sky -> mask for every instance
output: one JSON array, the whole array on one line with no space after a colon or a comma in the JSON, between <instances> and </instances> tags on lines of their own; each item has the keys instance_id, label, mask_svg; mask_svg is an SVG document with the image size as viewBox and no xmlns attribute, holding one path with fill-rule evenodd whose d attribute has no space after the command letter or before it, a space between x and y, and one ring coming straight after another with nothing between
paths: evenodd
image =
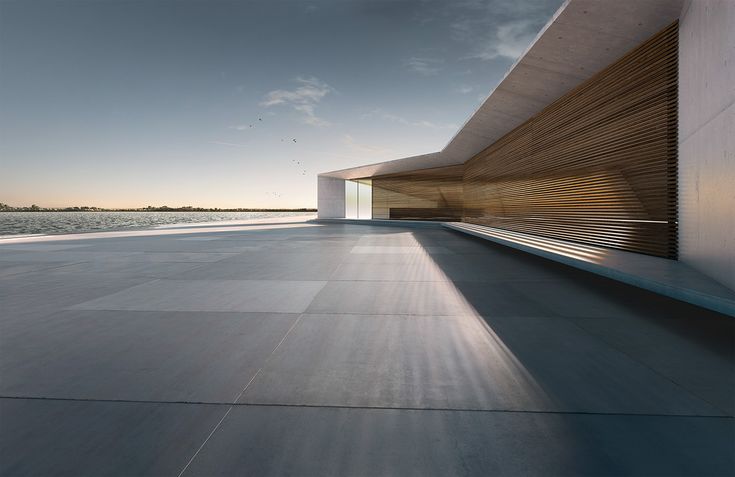
<instances>
[{"instance_id":1,"label":"sky","mask_svg":"<svg viewBox=\"0 0 735 477\"><path fill-rule=\"evenodd\" d=\"M562 0L123 0L0 0L0 202L12 205L126 207L162 206L315 208L317 173L441 150L495 86L561 4Z\"/></svg>"}]
</instances>

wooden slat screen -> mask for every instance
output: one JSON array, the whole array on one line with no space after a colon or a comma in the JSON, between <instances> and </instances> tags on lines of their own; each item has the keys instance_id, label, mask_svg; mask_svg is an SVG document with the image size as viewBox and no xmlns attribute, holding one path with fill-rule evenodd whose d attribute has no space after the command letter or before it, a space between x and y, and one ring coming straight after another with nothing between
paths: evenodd
<instances>
[{"instance_id":1,"label":"wooden slat screen","mask_svg":"<svg viewBox=\"0 0 735 477\"><path fill-rule=\"evenodd\" d=\"M429 169L386 175L372 178L373 194L373 219L408 219L457 221L461 220L463 215L462 186L464 165L453 166Z\"/></svg>"},{"instance_id":2,"label":"wooden slat screen","mask_svg":"<svg viewBox=\"0 0 735 477\"><path fill-rule=\"evenodd\" d=\"M465 163L464 178L464 221L472 223L676 259L677 76L677 24L674 23L569 93Z\"/></svg>"}]
</instances>

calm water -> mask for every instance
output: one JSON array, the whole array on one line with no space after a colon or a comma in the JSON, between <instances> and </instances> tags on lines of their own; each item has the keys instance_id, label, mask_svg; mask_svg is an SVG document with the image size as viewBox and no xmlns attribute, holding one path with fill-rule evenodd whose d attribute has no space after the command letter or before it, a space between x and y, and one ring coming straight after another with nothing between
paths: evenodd
<instances>
[{"instance_id":1,"label":"calm water","mask_svg":"<svg viewBox=\"0 0 735 477\"><path fill-rule=\"evenodd\" d=\"M170 224L207 222L237 220L248 220L275 217L285 217L301 215L307 215L307 212L2 212L0 216L0 235L37 234L54 234L144 228Z\"/></svg>"}]
</instances>

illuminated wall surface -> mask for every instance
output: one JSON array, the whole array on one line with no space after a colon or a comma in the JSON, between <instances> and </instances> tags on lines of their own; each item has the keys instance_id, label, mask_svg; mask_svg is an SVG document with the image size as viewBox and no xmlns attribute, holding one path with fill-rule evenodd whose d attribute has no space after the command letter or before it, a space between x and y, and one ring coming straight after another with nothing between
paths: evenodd
<instances>
[{"instance_id":1,"label":"illuminated wall surface","mask_svg":"<svg viewBox=\"0 0 735 477\"><path fill-rule=\"evenodd\" d=\"M665 29L578 87L566 94L541 112L462 165L373 177L373 218L456 220L676 259L677 123L677 23Z\"/></svg>"},{"instance_id":2,"label":"illuminated wall surface","mask_svg":"<svg viewBox=\"0 0 735 477\"><path fill-rule=\"evenodd\" d=\"M345 218L358 218L358 185L356 181L347 180L345 183Z\"/></svg>"},{"instance_id":3,"label":"illuminated wall surface","mask_svg":"<svg viewBox=\"0 0 735 477\"><path fill-rule=\"evenodd\" d=\"M362 179L360 180L345 180L345 218L360 219L372 219L372 179Z\"/></svg>"},{"instance_id":4,"label":"illuminated wall surface","mask_svg":"<svg viewBox=\"0 0 735 477\"><path fill-rule=\"evenodd\" d=\"M372 219L372 180L368 179L355 181L358 183L358 218L365 219Z\"/></svg>"}]
</instances>

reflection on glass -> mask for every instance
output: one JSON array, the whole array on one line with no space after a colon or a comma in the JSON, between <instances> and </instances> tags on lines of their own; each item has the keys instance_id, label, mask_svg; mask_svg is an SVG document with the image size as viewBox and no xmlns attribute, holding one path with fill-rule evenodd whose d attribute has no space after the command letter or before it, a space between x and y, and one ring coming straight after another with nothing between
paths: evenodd
<instances>
[{"instance_id":1,"label":"reflection on glass","mask_svg":"<svg viewBox=\"0 0 735 477\"><path fill-rule=\"evenodd\" d=\"M372 219L372 180L368 179L362 179L355 182L358 184L358 217L361 219Z\"/></svg>"},{"instance_id":2,"label":"reflection on glass","mask_svg":"<svg viewBox=\"0 0 735 477\"><path fill-rule=\"evenodd\" d=\"M361 179L359 180L345 180L345 218L356 219L354 218L365 219L372 219L372 180L368 179Z\"/></svg>"},{"instance_id":3,"label":"reflection on glass","mask_svg":"<svg viewBox=\"0 0 735 477\"><path fill-rule=\"evenodd\" d=\"M345 180L345 217L354 219L358 217L358 183L354 181L349 180Z\"/></svg>"}]
</instances>

